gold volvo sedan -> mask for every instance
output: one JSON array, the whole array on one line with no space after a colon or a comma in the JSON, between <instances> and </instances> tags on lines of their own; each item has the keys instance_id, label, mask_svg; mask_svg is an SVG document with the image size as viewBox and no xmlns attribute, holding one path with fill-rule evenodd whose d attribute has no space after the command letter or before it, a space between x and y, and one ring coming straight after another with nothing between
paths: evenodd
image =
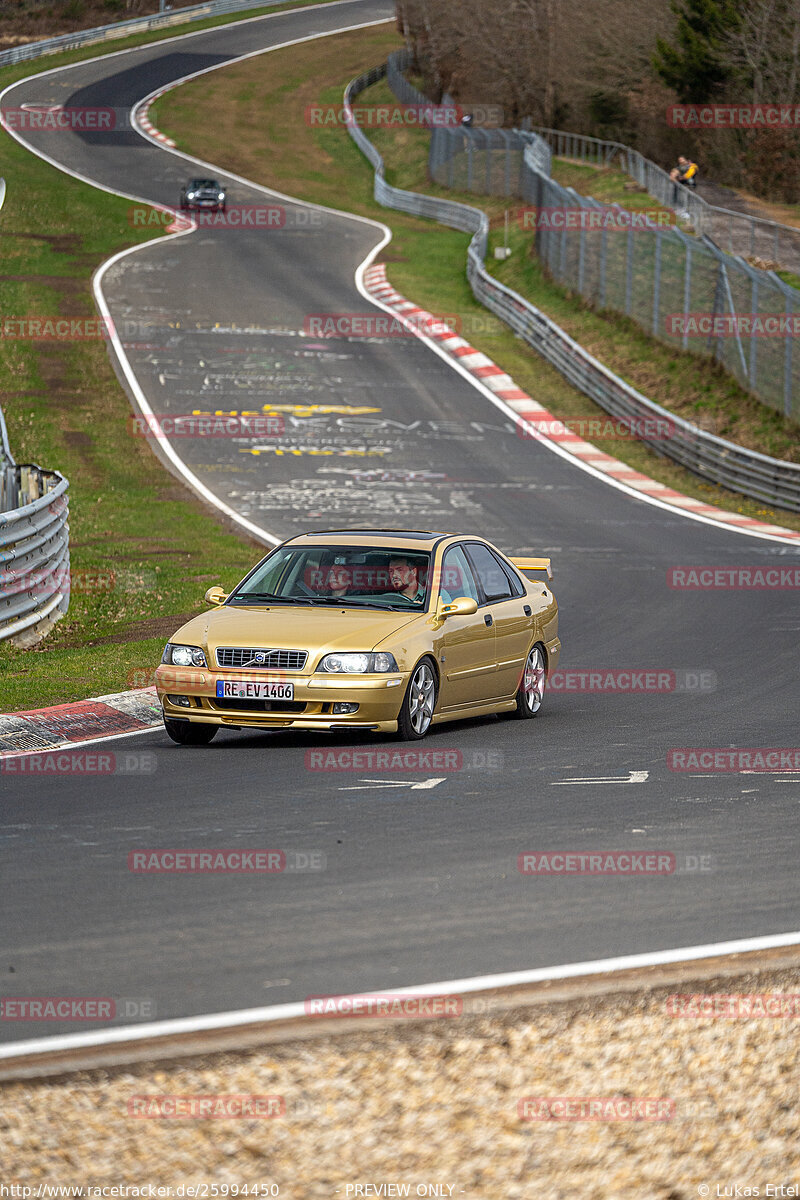
<instances>
[{"instance_id":1,"label":"gold volvo sedan","mask_svg":"<svg viewBox=\"0 0 800 1200\"><path fill-rule=\"evenodd\" d=\"M313 730L372 730L410 740L422 738L432 724L499 712L527 720L540 712L548 673L557 666L560 652L557 603L549 585L549 558L509 558L478 536L412 531L353 529L295 536L267 554L228 595L214 586L205 595L214 610L183 625L167 645L155 677L167 733L177 744L208 744L220 727Z\"/></svg>"}]
</instances>

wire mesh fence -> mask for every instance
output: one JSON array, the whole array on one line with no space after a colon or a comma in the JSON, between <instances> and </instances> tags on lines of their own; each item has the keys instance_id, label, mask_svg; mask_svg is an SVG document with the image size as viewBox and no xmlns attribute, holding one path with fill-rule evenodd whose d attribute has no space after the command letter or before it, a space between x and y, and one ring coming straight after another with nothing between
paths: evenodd
<instances>
[{"instance_id":1,"label":"wire mesh fence","mask_svg":"<svg viewBox=\"0 0 800 1200\"><path fill-rule=\"evenodd\" d=\"M520 225L534 234L537 254L557 281L598 306L624 313L652 335L673 346L715 359L745 387L772 408L800 421L800 294L772 272L759 270L737 256L725 253L706 235L693 237L675 225L663 226L664 213L632 213L616 205L604 205L555 182L550 175L552 149L535 132L436 127L432 130L428 172L435 182L460 190L524 201L515 214ZM600 160L610 144L598 143L591 152ZM556 146L556 151L575 152L575 146Z\"/></svg>"},{"instance_id":2,"label":"wire mesh fence","mask_svg":"<svg viewBox=\"0 0 800 1200\"><path fill-rule=\"evenodd\" d=\"M800 229L747 213L712 205L695 191L672 180L668 172L632 148L620 143L523 123L522 128L536 133L544 139L556 157L578 161L600 167L618 167L662 205L684 214L697 234L711 237L719 247L731 253L782 266L800 273Z\"/></svg>"}]
</instances>

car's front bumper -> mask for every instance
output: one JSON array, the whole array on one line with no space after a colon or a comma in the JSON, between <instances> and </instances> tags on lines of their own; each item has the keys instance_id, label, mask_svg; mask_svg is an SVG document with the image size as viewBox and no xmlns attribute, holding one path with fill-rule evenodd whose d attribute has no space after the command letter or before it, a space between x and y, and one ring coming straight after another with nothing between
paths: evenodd
<instances>
[{"instance_id":1,"label":"car's front bumper","mask_svg":"<svg viewBox=\"0 0 800 1200\"><path fill-rule=\"evenodd\" d=\"M265 674L256 679L254 673L180 668L161 665L154 674L157 692L165 717L232 727L283 728L322 730L340 728L367 729L394 733L409 678L408 673L398 672L389 675L285 675ZM216 694L218 681L243 679L243 673L250 682L271 682L294 684L294 700L289 702L278 701L219 700ZM335 703L353 703L359 706L355 713L335 714L332 710ZM180 705L170 701L169 696L181 696L189 703Z\"/></svg>"}]
</instances>

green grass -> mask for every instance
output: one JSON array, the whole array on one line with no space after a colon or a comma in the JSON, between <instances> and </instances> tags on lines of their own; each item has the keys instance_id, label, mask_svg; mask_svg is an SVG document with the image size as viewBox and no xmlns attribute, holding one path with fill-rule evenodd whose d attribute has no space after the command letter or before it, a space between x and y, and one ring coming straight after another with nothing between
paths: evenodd
<instances>
[{"instance_id":1,"label":"green grass","mask_svg":"<svg viewBox=\"0 0 800 1200\"><path fill-rule=\"evenodd\" d=\"M642 188L635 184L627 174L616 169L597 167L572 160L553 157L552 163L552 178L563 187L571 187L581 195L588 196L608 205L616 204L628 210L637 212L648 211L659 224L676 224L675 215L672 210L661 205Z\"/></svg>"},{"instance_id":2,"label":"green grass","mask_svg":"<svg viewBox=\"0 0 800 1200\"><path fill-rule=\"evenodd\" d=\"M144 440L129 435L130 405L117 380L103 341L36 342L4 339L0 367L0 392L14 459L60 470L69 479L71 565L74 583L69 613L37 648L25 651L0 642L0 704L5 711L44 706L144 684L159 660L164 641L187 616L204 610L203 594L212 581L232 586L264 550L240 532L233 531L163 469ZM4 316L96 316L90 283L93 271L116 251L153 239L154 231L132 227L129 202L82 184L30 154L5 133L0 133L8 191L0 220L0 310ZM0 70L0 87L40 71L188 32L184 25L164 35L142 35ZM275 9L251 11L242 17L303 6L298 0ZM191 31L229 22L220 18L191 25Z\"/></svg>"},{"instance_id":3,"label":"green grass","mask_svg":"<svg viewBox=\"0 0 800 1200\"><path fill-rule=\"evenodd\" d=\"M6 341L0 367L0 388L12 452L18 462L34 461L62 472L69 479L71 564L75 583L69 612L37 649L25 651L0 643L2 709L43 706L84 695L125 690L131 670L151 668L158 662L159 648L185 615L200 610L208 582L191 578L207 575L231 585L259 554L254 544L230 536L160 464L144 440L129 433L130 405L116 378L103 341ZM0 278L0 303L4 316L92 316L94 312L89 282L94 269L117 250L152 238L129 224L130 203L70 179L7 139L4 169L10 184L0 226L4 278Z\"/></svg>"}]
</instances>

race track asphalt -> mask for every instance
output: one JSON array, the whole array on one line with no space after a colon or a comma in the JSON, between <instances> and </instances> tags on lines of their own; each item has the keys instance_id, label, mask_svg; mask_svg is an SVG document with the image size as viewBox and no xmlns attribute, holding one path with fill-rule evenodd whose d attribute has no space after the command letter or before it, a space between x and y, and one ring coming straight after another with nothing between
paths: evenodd
<instances>
[{"instance_id":1,"label":"race track asphalt","mask_svg":"<svg viewBox=\"0 0 800 1200\"><path fill-rule=\"evenodd\" d=\"M103 996L136 1002L120 1009L119 1022L239 1009L327 994L373 990L789 931L799 928L797 773L739 774L670 771L667 752L680 747L790 747L798 745L800 615L796 590L685 592L668 587L668 569L679 565L797 566L800 549L692 521L619 492L536 443L522 439L484 395L414 337L321 341L308 332L312 314L372 312L354 284L354 272L382 236L377 226L288 202L282 229L205 229L139 250L108 270L102 287L138 381L155 413L260 410L265 404L290 406L280 439L178 439L176 451L218 497L277 538L308 529L364 524L478 532L506 550L552 555L561 614L562 666L675 670L685 686L661 695L552 691L539 718L525 725L493 718L436 728L423 749L460 751L459 770L311 770L310 750L392 749L391 740L225 731L206 749L177 748L160 731L105 744L133 773L42 778L0 774L0 873L3 879L0 967L4 996ZM221 28L21 82L2 102L127 108L174 78L287 40L388 16L393 6L380 0L357 0ZM126 195L173 206L191 165L125 127L103 134L30 134L27 141L73 171ZM127 869L128 852L146 847L286 849L324 854L324 869L267 875L134 875ZM520 852L599 849L674 852L678 869L667 877L530 877L516 869ZM0 1041L87 1028L79 1023L1 1022ZM232 203L275 206L262 190L232 182ZM323 413L308 405L374 411Z\"/></svg>"}]
</instances>

